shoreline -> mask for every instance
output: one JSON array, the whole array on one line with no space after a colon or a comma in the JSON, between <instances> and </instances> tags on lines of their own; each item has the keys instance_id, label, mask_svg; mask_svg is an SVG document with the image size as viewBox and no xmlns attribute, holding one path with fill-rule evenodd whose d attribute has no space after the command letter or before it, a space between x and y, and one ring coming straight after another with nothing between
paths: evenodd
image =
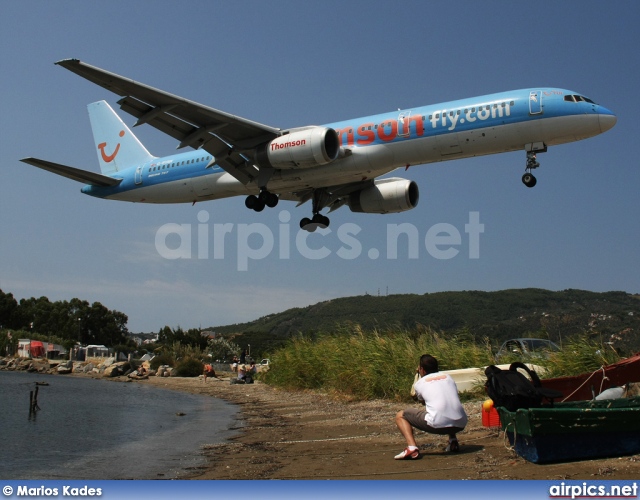
<instances>
[{"instance_id":1,"label":"shoreline","mask_svg":"<svg viewBox=\"0 0 640 500\"><path fill-rule=\"evenodd\" d=\"M76 373L60 375L50 372L46 375L92 378L115 382L146 384L154 387L213 397L237 405L238 419L227 428L238 433L222 443L201 443L199 451L203 465L183 468L176 479L226 479L418 479L427 480L444 479L463 480L494 479L592 480L637 479L640 475L640 455L539 465L528 462L511 450L507 439L500 429L482 427L481 401L463 403L469 419L466 429L458 435L461 453L445 453L446 437L415 432L422 456L420 460L396 461L392 457L406 447L393 418L398 410L418 404L384 400L356 401L311 391L290 391L275 388L259 382L247 385L229 383L230 373L222 372L222 380L210 379L205 383L201 377L151 377L144 379L99 376L94 373Z\"/></svg>"},{"instance_id":2,"label":"shoreline","mask_svg":"<svg viewBox=\"0 0 640 500\"><path fill-rule=\"evenodd\" d=\"M397 411L412 404L379 400L354 402L317 393L279 390L259 382L247 385L230 385L228 377L222 380L210 379L205 384L201 378L152 377L135 382L162 388L219 398L239 406L241 426L231 428L239 431L238 435L221 444L202 443L201 450L206 462L203 466L188 469L180 479L400 479L558 479L637 479L640 475L640 455L541 465L532 464L521 458L508 448L508 442L499 429L482 427L481 402L464 403L469 419L467 427L458 437L461 447L460 453L445 453L446 437L417 432L416 437L423 456L420 460L396 461L392 457L404 448L405 444L395 425L394 418Z\"/></svg>"}]
</instances>

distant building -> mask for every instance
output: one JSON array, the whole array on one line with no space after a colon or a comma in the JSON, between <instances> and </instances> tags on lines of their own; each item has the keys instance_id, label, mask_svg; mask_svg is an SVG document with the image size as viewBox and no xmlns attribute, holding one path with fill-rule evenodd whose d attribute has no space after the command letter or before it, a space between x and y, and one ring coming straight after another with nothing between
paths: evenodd
<instances>
[{"instance_id":1,"label":"distant building","mask_svg":"<svg viewBox=\"0 0 640 500\"><path fill-rule=\"evenodd\" d=\"M86 357L109 357L111 352L114 350L108 348L103 345L89 345L84 348L86 351Z\"/></svg>"},{"instance_id":2,"label":"distant building","mask_svg":"<svg viewBox=\"0 0 640 500\"><path fill-rule=\"evenodd\" d=\"M50 359L57 358L61 356L65 356L67 354L67 350L61 345L48 342L37 341L29 339L18 339L18 351L17 355L20 357L31 358L42 358L46 357Z\"/></svg>"},{"instance_id":3,"label":"distant building","mask_svg":"<svg viewBox=\"0 0 640 500\"><path fill-rule=\"evenodd\" d=\"M130 339L134 341L137 346L145 345L157 342L158 338L158 333L143 333L145 332L133 333L129 332L128 335Z\"/></svg>"},{"instance_id":4,"label":"distant building","mask_svg":"<svg viewBox=\"0 0 640 500\"><path fill-rule=\"evenodd\" d=\"M85 361L89 358L104 357L110 357L115 355L115 351L103 345L95 345L81 346L78 344L74 349L73 359L80 361Z\"/></svg>"}]
</instances>

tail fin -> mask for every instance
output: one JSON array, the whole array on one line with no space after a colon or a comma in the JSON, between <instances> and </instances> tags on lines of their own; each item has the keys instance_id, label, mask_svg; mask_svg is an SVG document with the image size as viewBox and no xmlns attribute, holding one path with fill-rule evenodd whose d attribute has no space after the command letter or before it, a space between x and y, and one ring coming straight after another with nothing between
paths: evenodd
<instances>
[{"instance_id":1,"label":"tail fin","mask_svg":"<svg viewBox=\"0 0 640 500\"><path fill-rule=\"evenodd\" d=\"M111 175L133 166L140 165L154 158L108 104L104 100L87 105L101 171L105 175Z\"/></svg>"}]
</instances>

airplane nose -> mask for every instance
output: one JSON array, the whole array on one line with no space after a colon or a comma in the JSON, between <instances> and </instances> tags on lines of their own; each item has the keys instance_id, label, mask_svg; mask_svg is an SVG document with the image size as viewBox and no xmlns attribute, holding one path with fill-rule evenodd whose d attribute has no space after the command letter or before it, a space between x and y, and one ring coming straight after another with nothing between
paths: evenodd
<instances>
[{"instance_id":1,"label":"airplane nose","mask_svg":"<svg viewBox=\"0 0 640 500\"><path fill-rule=\"evenodd\" d=\"M602 134L603 133L611 129L617 123L617 118L614 114L607 110L603 110L606 112L599 114L599 123Z\"/></svg>"}]
</instances>

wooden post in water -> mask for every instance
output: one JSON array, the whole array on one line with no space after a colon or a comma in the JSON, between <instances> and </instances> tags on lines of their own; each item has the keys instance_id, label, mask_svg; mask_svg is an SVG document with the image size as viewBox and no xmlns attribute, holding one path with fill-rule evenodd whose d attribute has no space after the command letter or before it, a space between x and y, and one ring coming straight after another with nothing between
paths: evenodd
<instances>
[{"instance_id":1,"label":"wooden post in water","mask_svg":"<svg viewBox=\"0 0 640 500\"><path fill-rule=\"evenodd\" d=\"M30 391L30 405L29 414L30 416L40 409L37 402L37 397L39 388L36 385L35 394L34 391Z\"/></svg>"}]
</instances>

